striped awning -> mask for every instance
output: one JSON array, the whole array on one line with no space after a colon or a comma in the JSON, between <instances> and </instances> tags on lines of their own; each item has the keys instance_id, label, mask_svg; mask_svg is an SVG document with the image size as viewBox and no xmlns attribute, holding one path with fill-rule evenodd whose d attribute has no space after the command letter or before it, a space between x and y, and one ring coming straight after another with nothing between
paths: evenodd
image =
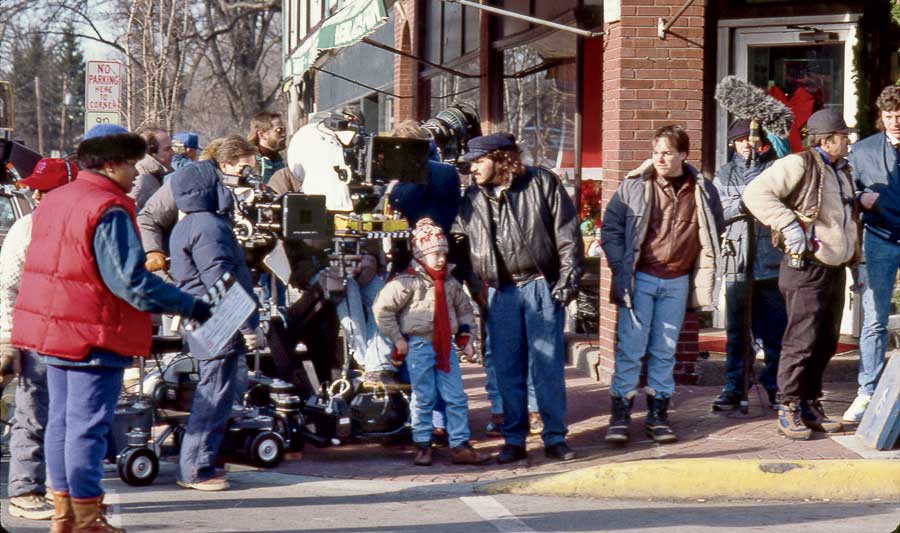
<instances>
[{"instance_id":1,"label":"striped awning","mask_svg":"<svg viewBox=\"0 0 900 533\"><path fill-rule=\"evenodd\" d=\"M284 77L301 76L312 66L323 51L345 47L356 43L376 30L387 20L387 11L383 0L350 0L339 11L329 18L314 32L308 36L298 48L286 61L284 67Z\"/></svg>"}]
</instances>

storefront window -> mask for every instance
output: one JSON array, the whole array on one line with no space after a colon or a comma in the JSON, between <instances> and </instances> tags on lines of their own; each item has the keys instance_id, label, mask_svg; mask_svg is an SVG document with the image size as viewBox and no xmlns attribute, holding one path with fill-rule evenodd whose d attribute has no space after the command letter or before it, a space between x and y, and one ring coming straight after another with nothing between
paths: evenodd
<instances>
[{"instance_id":1,"label":"storefront window","mask_svg":"<svg viewBox=\"0 0 900 533\"><path fill-rule=\"evenodd\" d=\"M576 82L576 72L574 60L558 59L543 59L534 48L527 45L504 51L504 129L515 135L523 152L523 161L529 165L539 165L554 169L564 176L569 175L574 164L574 125ZM555 66L522 76L528 70L548 63Z\"/></svg>"},{"instance_id":2,"label":"storefront window","mask_svg":"<svg viewBox=\"0 0 900 533\"><path fill-rule=\"evenodd\" d=\"M455 103L466 103L479 110L480 96L479 91L480 81L478 77L467 78L454 75L450 73L440 72L429 79L430 87L430 99L429 116L433 117L440 111ZM453 68L466 74L479 75L479 60L475 59Z\"/></svg>"}]
</instances>

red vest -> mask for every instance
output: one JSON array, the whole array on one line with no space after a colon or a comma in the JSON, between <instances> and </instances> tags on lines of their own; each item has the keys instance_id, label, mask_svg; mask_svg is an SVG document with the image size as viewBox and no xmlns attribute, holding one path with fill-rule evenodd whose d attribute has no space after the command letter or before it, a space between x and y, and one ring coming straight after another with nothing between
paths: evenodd
<instances>
[{"instance_id":1,"label":"red vest","mask_svg":"<svg viewBox=\"0 0 900 533\"><path fill-rule=\"evenodd\" d=\"M115 206L123 208L128 213L136 227L134 202L112 180L88 171L80 171L76 180L45 195L33 216L32 238L27 253L13 316L12 345L69 360L84 360L94 347L125 356L147 356L151 344L152 328L150 315L135 308L109 291L102 279L93 252L94 231L99 221L108 209Z\"/></svg>"}]
</instances>

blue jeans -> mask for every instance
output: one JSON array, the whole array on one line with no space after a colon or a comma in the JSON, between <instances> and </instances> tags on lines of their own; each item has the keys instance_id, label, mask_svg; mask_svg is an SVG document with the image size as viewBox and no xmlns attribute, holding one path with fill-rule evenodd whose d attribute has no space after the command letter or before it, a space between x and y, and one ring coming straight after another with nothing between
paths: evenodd
<instances>
[{"instance_id":1,"label":"blue jeans","mask_svg":"<svg viewBox=\"0 0 900 533\"><path fill-rule=\"evenodd\" d=\"M11 431L8 493L11 497L29 494L42 494L46 492L46 468L44 448L45 430L47 423L49 401L47 379L47 367L35 352L22 350L21 355L22 366L15 395L15 414Z\"/></svg>"},{"instance_id":2,"label":"blue jeans","mask_svg":"<svg viewBox=\"0 0 900 533\"><path fill-rule=\"evenodd\" d=\"M634 318L628 308L622 306L618 307L617 338L615 356L615 368L610 392L612 396L621 397L637 389L644 355L648 354L648 386L654 389L658 398L670 398L674 393L675 384L673 373L677 343L684 318L690 288L689 275L671 279L662 279L638 271L635 276L633 303Z\"/></svg>"},{"instance_id":3,"label":"blue jeans","mask_svg":"<svg viewBox=\"0 0 900 533\"><path fill-rule=\"evenodd\" d=\"M727 337L725 370L726 378L724 390L730 392L741 392L743 387L743 347L749 342L751 347L751 361L755 361L755 339L761 342L765 357L764 367L759 376L759 382L766 390L773 391L777 390L777 374L783 336L787 321L784 299L778 287L778 279L752 281L752 297L750 293L751 282L726 282L725 293L727 311L726 324ZM752 321L750 325L751 338L747 337L747 307L745 303L748 298L752 298L751 305Z\"/></svg>"},{"instance_id":4,"label":"blue jeans","mask_svg":"<svg viewBox=\"0 0 900 533\"><path fill-rule=\"evenodd\" d=\"M102 495L103 459L106 454L108 434L122 386L124 369L100 366L66 367L49 364L47 368L47 379L49 391L49 415L45 435L45 452L50 485L56 491L68 492L72 498L94 498Z\"/></svg>"},{"instance_id":5,"label":"blue jeans","mask_svg":"<svg viewBox=\"0 0 900 533\"><path fill-rule=\"evenodd\" d=\"M497 382L497 375L491 354L490 342L486 331L485 334L484 347L485 391L490 403L490 411L492 415L499 414L504 414L502 400ZM527 383L528 391L528 412L537 412L538 410L533 378L529 367ZM491 288L489 294L495 289Z\"/></svg>"},{"instance_id":6,"label":"blue jeans","mask_svg":"<svg viewBox=\"0 0 900 533\"><path fill-rule=\"evenodd\" d=\"M385 284L381 278L376 277L364 287L360 287L354 279L348 279L346 286L346 297L336 305L339 319L355 361L368 372L383 371L394 371L395 369L390 362L392 347L391 341L379 331L372 312L372 306L376 297Z\"/></svg>"},{"instance_id":7,"label":"blue jeans","mask_svg":"<svg viewBox=\"0 0 900 533\"><path fill-rule=\"evenodd\" d=\"M565 354L563 335L564 310L562 306L552 298L547 281L540 279L519 286L509 285L496 290L488 298L486 325L489 331L488 339L501 397L504 415L503 433L506 444L524 446L529 427L527 392L528 374L532 374L538 407L544 426L542 437L545 447L564 442L567 431L565 423L566 395L564 376Z\"/></svg>"},{"instance_id":8,"label":"blue jeans","mask_svg":"<svg viewBox=\"0 0 900 533\"><path fill-rule=\"evenodd\" d=\"M445 418L446 405L438 390L436 393L436 397L435 404L432 416L432 420L434 428L446 429L446 416ZM396 379L403 383L411 383L408 364L405 361L397 370Z\"/></svg>"},{"instance_id":9,"label":"blue jeans","mask_svg":"<svg viewBox=\"0 0 900 533\"><path fill-rule=\"evenodd\" d=\"M197 385L189 418L181 446L179 461L179 480L186 482L194 482L209 479L215 474L216 456L223 440L233 404L237 397L239 359L246 356L240 351L238 354L199 362L200 380Z\"/></svg>"},{"instance_id":10,"label":"blue jeans","mask_svg":"<svg viewBox=\"0 0 900 533\"><path fill-rule=\"evenodd\" d=\"M884 367L888 321L894 285L900 263L900 245L891 243L864 230L863 245L865 264L860 267L866 269L866 281L862 299L863 311L863 324L859 339L860 359L858 377L858 394L872 395Z\"/></svg>"},{"instance_id":11,"label":"blue jeans","mask_svg":"<svg viewBox=\"0 0 900 533\"><path fill-rule=\"evenodd\" d=\"M446 428L451 448L457 446L469 440L470 434L468 423L468 399L464 389L458 358L453 347L449 355L450 371L446 373L435 368L435 354L431 339L411 335L408 341L409 351L406 360L412 389L411 406L412 440L418 445L426 445L431 442L433 427L433 414L439 394L446 404Z\"/></svg>"}]
</instances>

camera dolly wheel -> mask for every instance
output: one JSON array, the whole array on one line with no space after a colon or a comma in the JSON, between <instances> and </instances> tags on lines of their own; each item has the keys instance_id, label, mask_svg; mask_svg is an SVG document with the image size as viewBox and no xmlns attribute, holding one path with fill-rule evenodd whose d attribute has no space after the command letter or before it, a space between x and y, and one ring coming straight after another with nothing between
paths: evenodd
<instances>
[{"instance_id":1,"label":"camera dolly wheel","mask_svg":"<svg viewBox=\"0 0 900 533\"><path fill-rule=\"evenodd\" d=\"M276 466L281 462L284 452L284 442L281 436L272 431L265 431L247 437L245 452L251 463L257 466L265 468L272 468Z\"/></svg>"},{"instance_id":2,"label":"camera dolly wheel","mask_svg":"<svg viewBox=\"0 0 900 533\"><path fill-rule=\"evenodd\" d=\"M152 449L145 447L130 447L123 451L117 458L117 467L119 477L127 484L133 486L145 486L151 484L156 477L159 471L159 461L157 455Z\"/></svg>"}]
</instances>

